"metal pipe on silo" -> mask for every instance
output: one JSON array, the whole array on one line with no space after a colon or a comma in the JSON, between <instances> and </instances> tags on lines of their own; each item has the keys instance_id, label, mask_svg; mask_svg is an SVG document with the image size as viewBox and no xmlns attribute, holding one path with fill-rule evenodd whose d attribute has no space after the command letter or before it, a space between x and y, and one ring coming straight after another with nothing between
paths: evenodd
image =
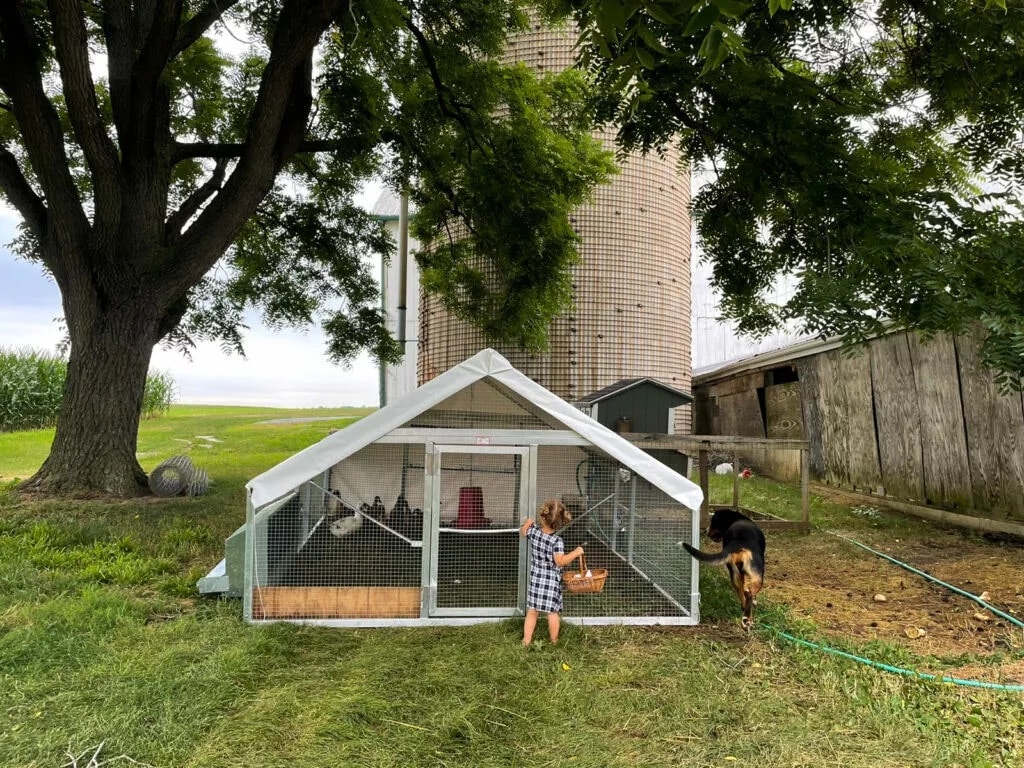
<instances>
[{"instance_id":1,"label":"metal pipe on silo","mask_svg":"<svg viewBox=\"0 0 1024 768\"><path fill-rule=\"evenodd\" d=\"M408 282L409 200L407 192L403 190L400 197L399 222L399 238L398 251L399 263L398 316L398 340L403 349L403 355L406 351L405 346L407 340L406 335L406 321Z\"/></svg>"}]
</instances>

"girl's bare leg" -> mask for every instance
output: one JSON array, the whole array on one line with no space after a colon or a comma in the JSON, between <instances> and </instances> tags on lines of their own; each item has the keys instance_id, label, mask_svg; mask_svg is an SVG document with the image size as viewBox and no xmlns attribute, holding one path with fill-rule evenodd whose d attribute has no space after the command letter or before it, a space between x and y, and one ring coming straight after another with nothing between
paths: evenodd
<instances>
[{"instance_id":1,"label":"girl's bare leg","mask_svg":"<svg viewBox=\"0 0 1024 768\"><path fill-rule=\"evenodd\" d=\"M550 613L547 615L548 623L548 628L550 640L552 644L557 644L560 628L560 617L558 613Z\"/></svg>"},{"instance_id":2,"label":"girl's bare leg","mask_svg":"<svg viewBox=\"0 0 1024 768\"><path fill-rule=\"evenodd\" d=\"M525 645L531 645L533 634L536 626L538 615L538 611L535 609L528 609L524 623L524 628L522 644Z\"/></svg>"}]
</instances>

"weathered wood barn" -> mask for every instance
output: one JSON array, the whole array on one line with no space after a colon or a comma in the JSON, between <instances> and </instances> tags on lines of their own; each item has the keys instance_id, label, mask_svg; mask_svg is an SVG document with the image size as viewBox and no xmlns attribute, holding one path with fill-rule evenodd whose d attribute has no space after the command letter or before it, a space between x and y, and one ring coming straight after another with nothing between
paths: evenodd
<instances>
[{"instance_id":1,"label":"weathered wood barn","mask_svg":"<svg viewBox=\"0 0 1024 768\"><path fill-rule=\"evenodd\" d=\"M810 441L811 475L821 483L888 502L915 513L981 529L1024 534L1024 410L1020 393L1002 394L991 373L980 364L980 338L940 336L926 343L913 333L897 333L871 340L854 349L842 349L838 342L809 341L693 373L694 433L769 438L802 438ZM787 452L769 450L743 459L764 474L787 479L795 478L796 458Z\"/></svg>"}]
</instances>

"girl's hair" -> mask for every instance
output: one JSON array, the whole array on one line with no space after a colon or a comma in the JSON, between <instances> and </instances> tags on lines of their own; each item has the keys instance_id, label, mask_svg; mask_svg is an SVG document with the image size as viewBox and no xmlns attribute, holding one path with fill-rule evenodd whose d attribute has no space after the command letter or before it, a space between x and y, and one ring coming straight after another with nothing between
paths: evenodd
<instances>
[{"instance_id":1,"label":"girl's hair","mask_svg":"<svg viewBox=\"0 0 1024 768\"><path fill-rule=\"evenodd\" d=\"M572 518L570 512L562 502L556 499L549 499L543 503L539 510L538 517L544 524L555 530L562 528L570 522Z\"/></svg>"}]
</instances>

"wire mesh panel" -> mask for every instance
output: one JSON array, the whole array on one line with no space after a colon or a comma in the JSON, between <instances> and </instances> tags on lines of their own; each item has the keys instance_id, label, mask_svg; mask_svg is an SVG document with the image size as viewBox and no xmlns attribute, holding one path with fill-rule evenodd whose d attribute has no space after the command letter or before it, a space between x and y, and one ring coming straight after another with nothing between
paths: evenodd
<instances>
[{"instance_id":1,"label":"wire mesh panel","mask_svg":"<svg viewBox=\"0 0 1024 768\"><path fill-rule=\"evenodd\" d=\"M424 533L424 446L420 444L380 444L372 444L347 458L320 477L304 483L284 501L257 512L253 518L252 559L252 619L314 619L409 618L421 615L422 591L422 545Z\"/></svg>"},{"instance_id":2,"label":"wire mesh panel","mask_svg":"<svg viewBox=\"0 0 1024 768\"><path fill-rule=\"evenodd\" d=\"M411 420L406 426L460 429L475 429L486 435L486 430L507 429L550 429L552 424L533 405L523 401L521 397L490 380L479 380Z\"/></svg>"},{"instance_id":3,"label":"wire mesh panel","mask_svg":"<svg viewBox=\"0 0 1024 768\"><path fill-rule=\"evenodd\" d=\"M573 513L573 522L561 531L567 551L583 545L590 569L607 568L609 573L601 593L565 595L563 616L600 619L639 617L654 621L663 618L696 617L697 610L691 558L680 544L692 541L694 520L691 512L642 477L594 450L564 446L542 446L538 449L537 498L561 498Z\"/></svg>"},{"instance_id":4,"label":"wire mesh panel","mask_svg":"<svg viewBox=\"0 0 1024 768\"><path fill-rule=\"evenodd\" d=\"M435 497L438 511L431 581L434 586L431 612L439 616L512 616L520 609L521 553L518 528L528 490L523 481L528 468L528 448L486 448L449 446L438 449Z\"/></svg>"}]
</instances>

